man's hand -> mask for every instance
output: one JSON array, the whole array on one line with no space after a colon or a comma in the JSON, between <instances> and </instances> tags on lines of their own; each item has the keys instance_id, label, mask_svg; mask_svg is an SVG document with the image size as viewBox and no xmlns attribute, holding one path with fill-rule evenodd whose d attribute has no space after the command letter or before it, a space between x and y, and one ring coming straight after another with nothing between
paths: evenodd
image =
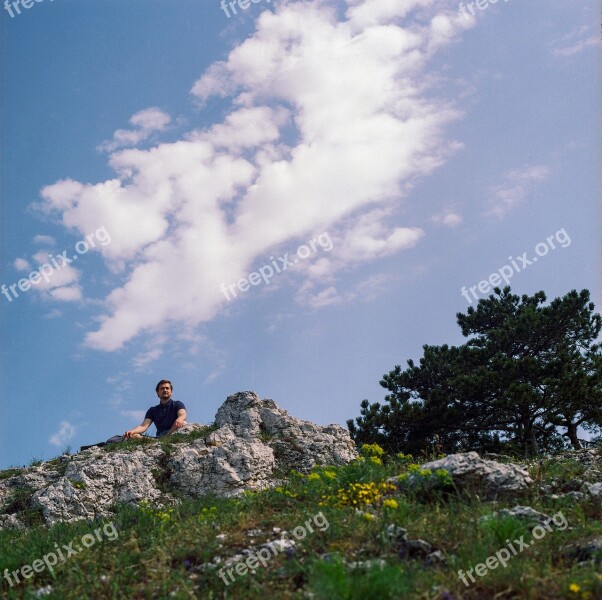
<instances>
[{"instance_id":1,"label":"man's hand","mask_svg":"<svg viewBox=\"0 0 602 600\"><path fill-rule=\"evenodd\" d=\"M178 429L184 426L185 426L186 422L185 418L183 417L179 417L174 423L173 427Z\"/></svg>"}]
</instances>

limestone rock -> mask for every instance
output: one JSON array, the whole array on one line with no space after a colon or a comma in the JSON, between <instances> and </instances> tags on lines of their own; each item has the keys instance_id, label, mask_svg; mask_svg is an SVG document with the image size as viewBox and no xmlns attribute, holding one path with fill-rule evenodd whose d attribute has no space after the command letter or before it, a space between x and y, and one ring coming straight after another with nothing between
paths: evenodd
<instances>
[{"instance_id":1,"label":"limestone rock","mask_svg":"<svg viewBox=\"0 0 602 600\"><path fill-rule=\"evenodd\" d=\"M0 515L0 529L6 529L23 530L27 527L13 514L6 515Z\"/></svg>"},{"instance_id":2,"label":"limestone rock","mask_svg":"<svg viewBox=\"0 0 602 600\"><path fill-rule=\"evenodd\" d=\"M285 472L294 469L305 473L318 464L344 465L358 456L347 430L338 425L319 426L311 422L292 417L284 410L279 408L273 400L260 398L252 392L243 392L231 395L216 413L216 424L219 428L214 437L219 437L223 427L228 426L235 435L244 439L253 439L261 441L273 449L277 466Z\"/></svg>"},{"instance_id":3,"label":"limestone rock","mask_svg":"<svg viewBox=\"0 0 602 600\"><path fill-rule=\"evenodd\" d=\"M186 425L176 430L172 435L189 435L196 431L202 430L205 427L201 424L197 423L187 423Z\"/></svg>"},{"instance_id":4,"label":"limestone rock","mask_svg":"<svg viewBox=\"0 0 602 600\"><path fill-rule=\"evenodd\" d=\"M516 496L527 490L533 482L528 473L524 468L511 464L503 464L490 460L481 459L476 452L466 452L447 456L441 459L422 465L422 469L429 469L433 472L439 469L444 469L448 471L456 487L462 490L473 491L480 494L485 500ZM398 484L397 477L388 479L389 483Z\"/></svg>"},{"instance_id":5,"label":"limestone rock","mask_svg":"<svg viewBox=\"0 0 602 600\"><path fill-rule=\"evenodd\" d=\"M543 525L550 522L552 518L546 514L538 511L529 506L520 506L520 505L509 509L505 508L493 513L492 515L485 515L478 520L481 522L485 522L497 518L512 517L527 523L531 528L539 524Z\"/></svg>"},{"instance_id":6,"label":"limestone rock","mask_svg":"<svg viewBox=\"0 0 602 600\"><path fill-rule=\"evenodd\" d=\"M50 524L60 521L69 521L109 516L114 502L139 502L144 499L152 503L161 499L162 494L158 489L152 472L157 466L157 459L164 453L155 444L146 448L132 451L93 452L94 459L90 461L89 450L76 456L69 464L62 478L33 494L32 505L41 507L46 521Z\"/></svg>"},{"instance_id":7,"label":"limestone rock","mask_svg":"<svg viewBox=\"0 0 602 600\"><path fill-rule=\"evenodd\" d=\"M238 495L246 490L258 490L269 486L274 466L274 458L273 451L261 442L235 438L220 446L207 446L202 439L177 449L174 455L169 458L168 466L172 472L170 480L178 489L192 496L212 494L227 497Z\"/></svg>"},{"instance_id":8,"label":"limestone rock","mask_svg":"<svg viewBox=\"0 0 602 600\"><path fill-rule=\"evenodd\" d=\"M235 496L247 490L259 490L271 485L288 470L307 471L317 464L342 465L358 456L347 430L337 425L321 426L292 417L272 400L262 400L252 392L242 392L229 397L217 412L216 421L218 428L204 439L182 440L167 446L146 439L133 449L92 446L73 456L67 456L26 468L0 481L0 528L18 527L20 523L17 505L40 510L47 525L58 522L110 517L115 503L139 503L144 500L157 508L177 501L166 490L184 493L193 497L202 495ZM190 423L172 436L186 436L202 429L203 425Z\"/></svg>"},{"instance_id":9,"label":"limestone rock","mask_svg":"<svg viewBox=\"0 0 602 600\"><path fill-rule=\"evenodd\" d=\"M590 499L602 505L602 483L597 483L593 484L585 483L584 486Z\"/></svg>"}]
</instances>

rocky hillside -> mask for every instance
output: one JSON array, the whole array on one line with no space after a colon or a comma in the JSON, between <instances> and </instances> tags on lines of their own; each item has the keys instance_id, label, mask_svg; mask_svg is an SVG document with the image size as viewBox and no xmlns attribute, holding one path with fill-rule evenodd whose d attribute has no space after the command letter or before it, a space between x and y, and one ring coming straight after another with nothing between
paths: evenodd
<instances>
[{"instance_id":1,"label":"rocky hillside","mask_svg":"<svg viewBox=\"0 0 602 600\"><path fill-rule=\"evenodd\" d=\"M260 490L272 485L292 469L308 473L315 465L342 465L357 457L355 446L346 430L338 425L320 426L291 416L269 399L262 400L252 392L241 392L229 397L217 411L214 428L191 423L172 436L161 441L153 439L90 448L75 455L68 455L24 469L0 481L0 528L20 528L38 512L45 524L83 519L92 519L110 516L114 504L119 502L139 504L142 500L156 507L173 504L178 491L190 497L209 495L228 497L239 495L246 490ZM18 490L19 503L10 502Z\"/></svg>"},{"instance_id":2,"label":"rocky hillside","mask_svg":"<svg viewBox=\"0 0 602 600\"><path fill-rule=\"evenodd\" d=\"M103 599L179 598L360 600L371 599L487 600L495 599L602 600L602 452L595 448L524 462L498 455L482 455L472 452L418 459L404 454L389 456L377 445L364 445L357 452L345 429L336 425L320 426L292 417L274 403L247 392L230 396L218 411L212 426L192 425L168 438L136 440L95 448L22 469L0 472L0 598Z\"/></svg>"}]
</instances>

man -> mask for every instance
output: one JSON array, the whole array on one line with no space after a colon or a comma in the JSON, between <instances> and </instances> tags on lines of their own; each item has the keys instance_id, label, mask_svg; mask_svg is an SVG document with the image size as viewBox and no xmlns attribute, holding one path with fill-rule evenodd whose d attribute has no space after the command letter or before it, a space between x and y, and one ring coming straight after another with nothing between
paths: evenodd
<instances>
[{"instance_id":1,"label":"man","mask_svg":"<svg viewBox=\"0 0 602 600\"><path fill-rule=\"evenodd\" d=\"M160 400L159 404L148 409L145 416L143 423L133 429L126 431L124 435L125 438L140 438L153 422L157 429L157 437L161 437L172 433L186 424L186 410L184 404L179 401L175 401L171 398L173 390L172 383L168 380L160 380L156 387L156 393Z\"/></svg>"}]
</instances>

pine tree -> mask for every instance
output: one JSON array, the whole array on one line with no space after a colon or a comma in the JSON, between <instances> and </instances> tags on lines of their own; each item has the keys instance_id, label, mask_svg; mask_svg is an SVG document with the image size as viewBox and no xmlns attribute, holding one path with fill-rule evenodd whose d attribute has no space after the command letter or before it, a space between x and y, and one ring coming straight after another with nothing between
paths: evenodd
<instances>
[{"instance_id":1,"label":"pine tree","mask_svg":"<svg viewBox=\"0 0 602 600\"><path fill-rule=\"evenodd\" d=\"M544 292L518 297L507 286L462 313L457 313L457 322L468 341L460 346L423 346L424 354L417 366L411 359L403 372L398 365L379 382L391 393L385 396L385 405L361 402L361 417L347 423L355 441L380 443L394 451L416 451L436 444L447 452L468 449L487 451L508 450L527 455L556 450L564 445L563 436L577 449L581 446L577 433L579 425L596 433L602 425L602 353L599 345L594 343L602 327L602 319L595 311L587 290L578 293L574 290L545 306L546 298Z\"/></svg>"}]
</instances>

